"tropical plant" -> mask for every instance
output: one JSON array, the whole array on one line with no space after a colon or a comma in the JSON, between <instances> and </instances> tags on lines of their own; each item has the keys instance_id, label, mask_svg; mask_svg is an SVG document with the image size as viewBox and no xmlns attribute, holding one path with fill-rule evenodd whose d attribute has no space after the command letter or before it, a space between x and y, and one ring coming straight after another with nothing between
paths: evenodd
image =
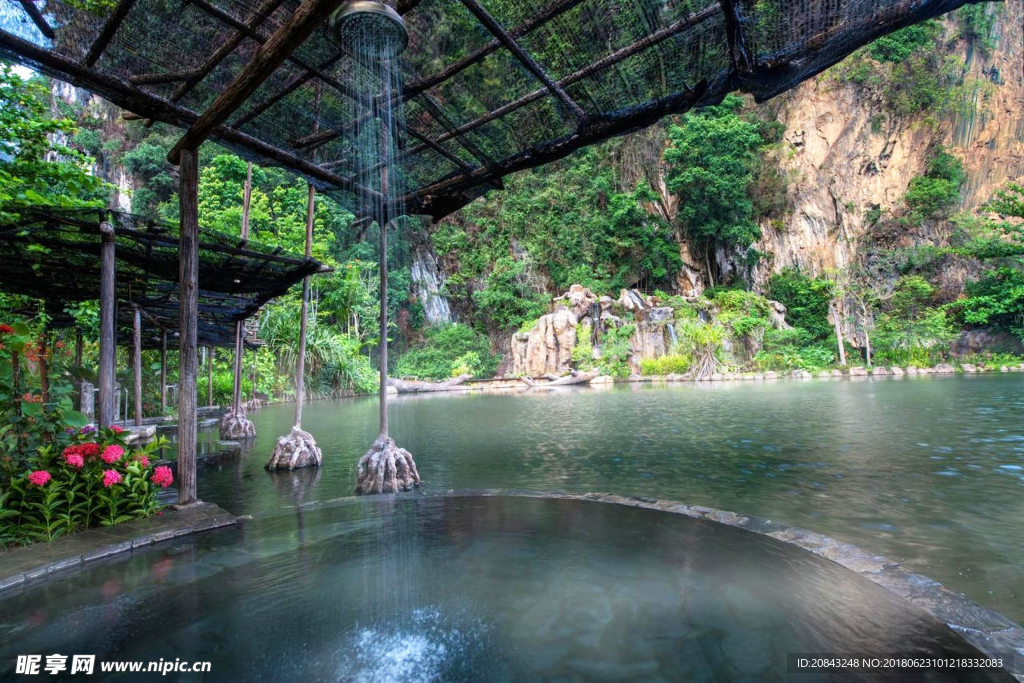
<instances>
[{"instance_id":1,"label":"tropical plant","mask_svg":"<svg viewBox=\"0 0 1024 683\"><path fill-rule=\"evenodd\" d=\"M721 365L721 354L722 346L728 334L727 329L719 324L688 321L684 321L677 331L680 347L693 358L691 368L694 379L699 380L710 379L712 374L717 373Z\"/></svg>"}]
</instances>

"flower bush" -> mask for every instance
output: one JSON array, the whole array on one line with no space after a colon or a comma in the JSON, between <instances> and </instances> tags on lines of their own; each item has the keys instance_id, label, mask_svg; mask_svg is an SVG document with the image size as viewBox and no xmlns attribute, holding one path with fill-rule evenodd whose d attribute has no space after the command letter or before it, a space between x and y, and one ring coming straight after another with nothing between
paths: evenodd
<instances>
[{"instance_id":1,"label":"flower bush","mask_svg":"<svg viewBox=\"0 0 1024 683\"><path fill-rule=\"evenodd\" d=\"M35 455L29 457L24 471L0 481L0 546L24 544L35 541L51 541L61 536L90 527L111 525L156 514L160 508L156 495L158 488L166 488L174 482L171 470L165 466L151 467L150 456L161 444L160 439L131 452L120 428L65 430L68 440L55 441L38 447Z\"/></svg>"}]
</instances>

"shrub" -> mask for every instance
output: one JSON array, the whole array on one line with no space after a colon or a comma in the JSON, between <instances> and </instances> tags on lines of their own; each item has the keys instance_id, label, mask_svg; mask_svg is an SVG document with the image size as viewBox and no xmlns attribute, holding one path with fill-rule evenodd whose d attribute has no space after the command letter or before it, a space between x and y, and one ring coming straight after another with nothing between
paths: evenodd
<instances>
[{"instance_id":1,"label":"shrub","mask_svg":"<svg viewBox=\"0 0 1024 683\"><path fill-rule=\"evenodd\" d=\"M662 376L670 374L681 374L687 372L692 364L692 359L689 355L683 354L669 354L659 358L642 360L640 366L642 375L649 375Z\"/></svg>"},{"instance_id":2,"label":"shrub","mask_svg":"<svg viewBox=\"0 0 1024 683\"><path fill-rule=\"evenodd\" d=\"M768 282L768 296L786 306L786 319L788 323L809 333L812 339L819 340L827 338L833 331L828 321L829 302L831 298L831 282L822 278L811 278L792 268L788 268L772 276Z\"/></svg>"},{"instance_id":3,"label":"shrub","mask_svg":"<svg viewBox=\"0 0 1024 683\"><path fill-rule=\"evenodd\" d=\"M163 442L160 438L138 450L131 451L118 427L97 431L89 427L76 432L69 444L62 448L54 443L41 446L29 460L24 470L10 477L0 491L0 546L24 544L35 541L50 541L78 530L98 526L107 526L155 514L160 508L156 496L157 487L168 487L173 481L170 469L164 466L154 467L150 459Z\"/></svg>"},{"instance_id":4,"label":"shrub","mask_svg":"<svg viewBox=\"0 0 1024 683\"><path fill-rule=\"evenodd\" d=\"M496 370L498 357L491 352L487 338L466 325L456 323L428 328L422 346L411 349L398 358L394 366L396 375L406 375L428 380L443 380L462 374L471 374L477 377L492 376Z\"/></svg>"},{"instance_id":5,"label":"shrub","mask_svg":"<svg viewBox=\"0 0 1024 683\"><path fill-rule=\"evenodd\" d=\"M717 371L721 363L720 355L722 346L727 336L726 328L718 324L685 321L680 326L678 332L680 348L693 357L692 368L696 379L708 379L710 375Z\"/></svg>"},{"instance_id":6,"label":"shrub","mask_svg":"<svg viewBox=\"0 0 1024 683\"><path fill-rule=\"evenodd\" d=\"M636 330L636 325L627 324L620 327L609 329L601 339L601 367L604 372L614 377L625 378L631 373L628 363L629 358L632 352L631 339Z\"/></svg>"}]
</instances>

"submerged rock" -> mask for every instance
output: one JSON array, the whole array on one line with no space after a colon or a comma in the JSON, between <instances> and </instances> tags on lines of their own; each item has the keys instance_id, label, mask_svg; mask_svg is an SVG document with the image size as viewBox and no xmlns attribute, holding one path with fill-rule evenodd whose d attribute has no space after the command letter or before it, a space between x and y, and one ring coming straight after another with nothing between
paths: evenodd
<instances>
[{"instance_id":1,"label":"submerged rock","mask_svg":"<svg viewBox=\"0 0 1024 683\"><path fill-rule=\"evenodd\" d=\"M978 368L975 365L966 363L961 366L964 373L973 373L978 372Z\"/></svg>"},{"instance_id":2,"label":"submerged rock","mask_svg":"<svg viewBox=\"0 0 1024 683\"><path fill-rule=\"evenodd\" d=\"M955 373L955 367L949 364L941 363L934 366L934 372L942 374L948 374Z\"/></svg>"},{"instance_id":3,"label":"submerged rock","mask_svg":"<svg viewBox=\"0 0 1024 683\"><path fill-rule=\"evenodd\" d=\"M892 374L897 376L901 376L905 374L903 369L897 366L893 366L891 369Z\"/></svg>"},{"instance_id":4,"label":"submerged rock","mask_svg":"<svg viewBox=\"0 0 1024 683\"><path fill-rule=\"evenodd\" d=\"M877 366L872 369L872 375L878 375L876 376L887 375L891 372L884 366Z\"/></svg>"},{"instance_id":5,"label":"submerged rock","mask_svg":"<svg viewBox=\"0 0 1024 683\"><path fill-rule=\"evenodd\" d=\"M859 376L866 376L867 372L866 368L862 366L855 366L850 368L849 373L850 377Z\"/></svg>"}]
</instances>

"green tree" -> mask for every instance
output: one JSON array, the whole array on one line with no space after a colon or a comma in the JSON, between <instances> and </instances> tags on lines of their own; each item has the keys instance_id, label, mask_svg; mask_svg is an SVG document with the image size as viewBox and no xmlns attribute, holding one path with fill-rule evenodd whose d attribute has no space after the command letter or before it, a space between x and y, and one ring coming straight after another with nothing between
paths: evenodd
<instances>
[{"instance_id":1,"label":"green tree","mask_svg":"<svg viewBox=\"0 0 1024 683\"><path fill-rule=\"evenodd\" d=\"M49 89L42 78L23 79L7 63L0 63L0 218L8 218L20 208L42 205L69 207L103 207L109 194L108 186L88 172L89 158L65 145L53 141L61 136L73 136L77 130L71 118L52 118L48 108Z\"/></svg>"},{"instance_id":2,"label":"green tree","mask_svg":"<svg viewBox=\"0 0 1024 683\"><path fill-rule=\"evenodd\" d=\"M761 236L754 219L754 208L750 190L754 177L754 170L763 141L756 125L739 117L743 99L730 94L718 105L684 115L679 123L668 128L669 145L664 152L664 160L668 167L667 186L679 199L678 222L683 234L704 253L709 275L713 279L710 254L716 246L747 249Z\"/></svg>"}]
</instances>

